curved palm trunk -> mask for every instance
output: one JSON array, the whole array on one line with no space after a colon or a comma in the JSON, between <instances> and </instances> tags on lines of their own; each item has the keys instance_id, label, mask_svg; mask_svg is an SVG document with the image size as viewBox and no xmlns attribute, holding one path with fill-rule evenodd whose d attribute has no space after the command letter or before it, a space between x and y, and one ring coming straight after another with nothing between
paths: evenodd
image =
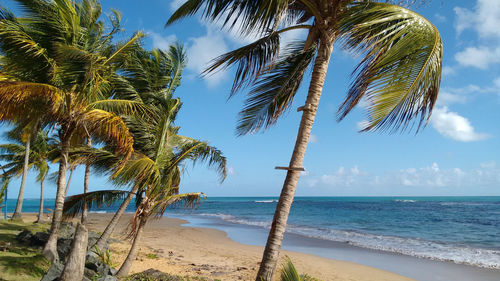
<instances>
[{"instance_id":1,"label":"curved palm trunk","mask_svg":"<svg viewBox=\"0 0 500 281\"><path fill-rule=\"evenodd\" d=\"M121 217L124 213L126 209L131 201L134 195L137 193L138 189L138 185L135 185L132 190L127 196L126 198L122 203L118 210L113 217L107 226L102 234L97 241L95 245L96 246L100 249L104 249L108 240L113 232Z\"/></svg>"},{"instance_id":2,"label":"curved palm trunk","mask_svg":"<svg viewBox=\"0 0 500 281\"><path fill-rule=\"evenodd\" d=\"M44 207L44 178L42 178L40 182L40 200L38 217L36 223L44 223L45 221L43 217L44 213L43 209Z\"/></svg>"},{"instance_id":3,"label":"curved palm trunk","mask_svg":"<svg viewBox=\"0 0 500 281\"><path fill-rule=\"evenodd\" d=\"M59 175L57 181L57 189L56 198L49 238L42 252L43 255L50 261L54 262L58 260L57 247L57 241L59 233L65 196L65 189L66 177L68 161L68 157L70 145L70 141L71 133L66 132L61 141L61 153L59 167Z\"/></svg>"},{"instance_id":4,"label":"curved palm trunk","mask_svg":"<svg viewBox=\"0 0 500 281\"><path fill-rule=\"evenodd\" d=\"M119 278L127 276L130 270L131 266L137 255L138 248L137 247L138 242L140 239L146 222L142 219L141 220L139 225L135 236L131 247L127 256L116 275Z\"/></svg>"},{"instance_id":5,"label":"curved palm trunk","mask_svg":"<svg viewBox=\"0 0 500 281\"><path fill-rule=\"evenodd\" d=\"M78 225L73 239L72 248L67 260L61 276L59 281L79 281L83 279L88 241L88 231L85 226L87 217L87 204L84 204L83 207L81 221ZM90 165L86 165L84 179L84 194L88 193L89 180L90 170Z\"/></svg>"},{"instance_id":6,"label":"curved palm trunk","mask_svg":"<svg viewBox=\"0 0 500 281\"><path fill-rule=\"evenodd\" d=\"M30 137L29 137L26 142L25 147L25 154L23 170L21 184L19 191L19 193L15 210L12 216L12 219L15 219L22 220L22 209L24 193L26 183L26 179L27 175L29 162L30 148Z\"/></svg>"},{"instance_id":7,"label":"curved palm trunk","mask_svg":"<svg viewBox=\"0 0 500 281\"><path fill-rule=\"evenodd\" d=\"M302 119L300 124L294 149L289 165L291 167L297 168L302 166L307 146L317 110L323 87L333 46L333 40L328 38L321 38L320 48L315 63L310 84L306 103L311 109L303 111ZM288 170L277 206L259 270L256 281L271 281L279 256L280 249L285 231L288 217L293 200L300 174L299 170Z\"/></svg>"},{"instance_id":8,"label":"curved palm trunk","mask_svg":"<svg viewBox=\"0 0 500 281\"><path fill-rule=\"evenodd\" d=\"M72 168L70 168L70 172L67 183L66 184L65 190L65 194L64 194L66 198L70 185L73 175L73 173L75 169L75 167Z\"/></svg>"}]
</instances>

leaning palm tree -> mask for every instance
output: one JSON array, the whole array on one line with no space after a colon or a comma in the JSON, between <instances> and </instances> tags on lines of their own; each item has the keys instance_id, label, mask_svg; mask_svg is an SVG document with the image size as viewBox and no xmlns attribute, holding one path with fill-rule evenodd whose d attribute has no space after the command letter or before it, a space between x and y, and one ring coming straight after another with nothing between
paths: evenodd
<instances>
[{"instance_id":1,"label":"leaning palm tree","mask_svg":"<svg viewBox=\"0 0 500 281\"><path fill-rule=\"evenodd\" d=\"M113 143L116 153L123 153L126 160L133 150L133 140L126 125L118 115L138 112L142 108L140 103L134 101L112 99L113 92L112 81L117 78L116 67L117 61L131 50L143 35L139 33L123 44L111 45L112 36L119 30L119 14L111 18L111 28L105 30L103 22L99 20L101 9L95 0L85 0L77 3L69 0L59 1L19 1L28 15L21 19L1 8L0 16L0 47L3 54L0 84L0 121L17 121L22 114L26 116L42 116L57 126L59 139L61 144L56 199L49 239L43 250L44 255L51 261L57 260L57 240L62 214L68 158L72 136L78 132L85 132L99 141Z\"/></svg>"},{"instance_id":2,"label":"leaning palm tree","mask_svg":"<svg viewBox=\"0 0 500 281\"><path fill-rule=\"evenodd\" d=\"M137 49L131 58L124 62L123 69L126 74L124 78L130 83L131 89L124 98L137 99L153 107L158 100L150 97L158 96L171 98L176 88L180 85L180 81L182 77L182 72L186 64L185 53L181 44L174 44L166 51L156 49L152 51L147 51L143 49ZM119 208L110 221L95 244L99 249L103 249L114 230L124 212L139 189L139 185L135 184L131 186L131 190L121 204ZM104 168L108 170L115 166L110 159L114 159L106 151L100 150L92 157L95 163L100 162L100 167L104 164ZM135 146L140 147L144 147L145 143L152 140L136 137L135 140ZM176 117L172 115L168 117L170 124Z\"/></svg>"},{"instance_id":3,"label":"leaning palm tree","mask_svg":"<svg viewBox=\"0 0 500 281\"><path fill-rule=\"evenodd\" d=\"M167 25L199 12L204 19L219 22L225 28L239 28L242 34L259 34L261 38L248 45L220 56L206 71L207 73L237 64L231 95L247 86L251 87L236 130L239 135L256 132L275 124L279 117L290 107L308 68L313 69L305 105L298 108L302 115L295 145L288 167L277 167L287 172L258 274L257 280L270 281L274 272L287 222L302 167L304 157L326 76L334 43L342 43L347 50L364 55L353 74L354 78L345 100L338 109L338 119L342 120L362 99L367 103L368 119L364 131L410 129L415 119L419 127L427 121L437 98L440 84L442 57L442 42L437 29L426 19L417 13L397 5L373 1L335 0L286 0L272 1L262 0L248 1L226 0L188 0L167 20ZM280 36L289 31L298 29L307 30L307 36L285 46L280 46Z\"/></svg>"},{"instance_id":4,"label":"leaning palm tree","mask_svg":"<svg viewBox=\"0 0 500 281\"><path fill-rule=\"evenodd\" d=\"M28 152L20 139L11 138L13 141L17 141L17 143L5 144L0 145L0 161L8 162L0 167L4 172L2 178L11 179L9 178L21 176L30 169L34 169L38 171L38 174L36 179L40 184L40 203L38 217L36 222L40 223L44 221L43 216L44 184L49 168L48 162L50 157L49 155L55 152L54 140L48 136L48 132L42 131L37 134L29 151ZM28 154L28 160L26 166L26 154Z\"/></svg>"}]
</instances>

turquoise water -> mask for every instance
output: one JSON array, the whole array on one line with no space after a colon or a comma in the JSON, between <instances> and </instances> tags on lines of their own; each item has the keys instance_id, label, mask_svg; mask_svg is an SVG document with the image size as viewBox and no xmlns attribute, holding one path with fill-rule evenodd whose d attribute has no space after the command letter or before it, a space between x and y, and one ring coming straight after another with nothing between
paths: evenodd
<instances>
[{"instance_id":1,"label":"turquoise water","mask_svg":"<svg viewBox=\"0 0 500 281\"><path fill-rule=\"evenodd\" d=\"M342 242L361 247L397 253L424 258L447 261L489 268L500 268L500 197L297 197L294 202L289 219L287 231L291 233L328 240ZM221 219L225 222L269 228L276 205L277 198L263 197L213 197L206 200L195 210L173 209L168 212L177 214ZM25 200L23 211L36 213L38 204L37 200ZM113 212L118 206L113 206L96 211L105 212ZM53 204L53 200L47 200L46 205L49 209ZM14 207L14 201L9 200L10 207ZM128 211L134 211L133 206L129 206Z\"/></svg>"}]
</instances>

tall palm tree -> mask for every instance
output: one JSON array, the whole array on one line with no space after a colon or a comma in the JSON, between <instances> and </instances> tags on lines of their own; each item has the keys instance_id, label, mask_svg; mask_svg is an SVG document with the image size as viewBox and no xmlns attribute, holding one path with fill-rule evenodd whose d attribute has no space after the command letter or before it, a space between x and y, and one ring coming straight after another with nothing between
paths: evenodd
<instances>
[{"instance_id":1,"label":"tall palm tree","mask_svg":"<svg viewBox=\"0 0 500 281\"><path fill-rule=\"evenodd\" d=\"M129 252L117 275L122 277L127 275L137 254L137 244L141 237L143 229L149 218L153 216L161 216L169 205L182 202L190 206L201 198L201 193L178 194L183 166L189 162L206 161L210 167L214 167L220 175L222 181L226 175L226 160L220 151L204 142L183 136L178 134L179 127L172 126L181 105L179 98L172 98L172 91L165 90L149 93L143 93L144 102L153 108L151 115L140 118L128 118L127 123L135 139L134 148L134 153L121 170L114 175L114 181L119 185L133 185L132 191L101 191L91 192L86 195L76 195L68 198L65 203L65 212L69 215L75 215L82 211L84 206L100 205L135 195L139 202L132 225L131 235L133 242ZM106 152L100 151L102 156ZM109 154L106 158L113 158Z\"/></svg>"},{"instance_id":2,"label":"tall palm tree","mask_svg":"<svg viewBox=\"0 0 500 281\"><path fill-rule=\"evenodd\" d=\"M9 178L20 176L32 168L36 169L38 171L37 180L40 184L40 201L39 212L37 222L44 222L43 215L43 202L44 184L46 176L49 170L48 162L51 154L55 152L55 143L53 139L49 137L47 132L41 130L33 141L33 144L28 152L26 151L26 147L21 144L21 139L10 138L18 143L4 144L0 145L0 161L9 162L0 167L5 172L2 174L2 178ZM28 163L26 166L25 163L26 155L28 155ZM14 134L8 134L11 136Z\"/></svg>"},{"instance_id":3,"label":"tall palm tree","mask_svg":"<svg viewBox=\"0 0 500 281\"><path fill-rule=\"evenodd\" d=\"M442 42L437 29L426 19L417 13L397 5L373 1L335 0L282 0L272 1L262 0L248 1L226 0L188 0L167 20L167 25L199 12L204 19L220 22L224 28L239 28L243 34L260 34L260 39L248 45L220 56L206 71L210 72L237 64L231 95L246 86L251 86L237 128L238 135L253 133L274 124L284 111L289 109L308 68L313 69L305 105L297 110L303 112L289 166L284 168L287 172L256 281L270 281L274 272L287 222L302 167L304 157L326 76L334 43L342 43L346 49L364 55L354 74L352 83L345 100L338 110L338 120L342 119L362 100L368 101L368 121L364 131L408 129L416 118L419 127L429 118L439 92L442 58ZM280 35L295 29L307 30L307 34L304 39L280 47Z\"/></svg>"},{"instance_id":4,"label":"tall palm tree","mask_svg":"<svg viewBox=\"0 0 500 281\"><path fill-rule=\"evenodd\" d=\"M134 101L112 99L115 90L112 86L112 82L117 76L115 64L134 47L143 35L139 32L126 42L117 46L110 44L114 34L119 30L119 15L110 18L111 28L105 30L103 22L99 20L101 9L96 0L85 0L77 3L69 0L55 1L18 1L28 15L20 20L3 8L0 19L0 47L3 54L0 87L0 121L16 121L21 114L28 116L41 116L57 125L61 145L56 200L49 239L43 250L44 255L51 261L57 260L57 241L63 208L68 155L74 133L88 133L99 141L113 143L117 153L123 153L127 159L133 150L133 139L119 114L140 112L140 103Z\"/></svg>"},{"instance_id":5,"label":"tall palm tree","mask_svg":"<svg viewBox=\"0 0 500 281\"><path fill-rule=\"evenodd\" d=\"M150 98L152 96L166 96L171 97L178 86L182 77L182 72L186 64L185 53L181 44L173 44L166 52L158 49L149 52L142 49L137 49L134 55L127 61L123 67L126 74L125 79L130 82L132 89L125 98L131 98L140 100L145 103L154 106L155 100ZM113 232L119 220L135 195L139 189L139 185L134 184L130 191L97 241L95 245L100 249L104 248L109 238ZM141 146L144 140L136 137L136 146ZM108 167L113 167L108 162L104 164ZM171 115L170 119L173 120L175 117ZM97 156L93 158L99 159L101 157ZM110 159L109 154L106 159ZM103 151L99 151L102 155Z\"/></svg>"}]
</instances>

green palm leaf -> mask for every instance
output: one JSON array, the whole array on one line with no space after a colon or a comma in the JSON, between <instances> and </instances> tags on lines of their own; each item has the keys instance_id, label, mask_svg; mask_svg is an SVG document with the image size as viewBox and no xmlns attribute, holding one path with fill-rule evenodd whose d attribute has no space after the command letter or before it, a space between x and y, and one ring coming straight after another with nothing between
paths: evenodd
<instances>
[{"instance_id":1,"label":"green palm leaf","mask_svg":"<svg viewBox=\"0 0 500 281\"><path fill-rule=\"evenodd\" d=\"M85 204L89 210L94 207L97 208L101 208L105 205L108 206L112 205L115 201L123 200L129 193L128 191L116 190L99 190L101 191L87 192L89 193L74 195L66 198L64 205L63 210L64 217L68 218L72 218L76 216L81 213Z\"/></svg>"},{"instance_id":2,"label":"green palm leaf","mask_svg":"<svg viewBox=\"0 0 500 281\"><path fill-rule=\"evenodd\" d=\"M341 27L341 32L344 39L346 48L365 55L355 72L354 78L346 99L339 109L337 118L342 119L364 98L368 103L368 123L364 131L383 129L406 129L412 120L417 119L419 126L430 117L431 111L437 98L441 77L442 53L442 42L438 31L431 23L419 14L398 6L384 3L357 3L350 6L342 16Z\"/></svg>"},{"instance_id":3,"label":"green palm leaf","mask_svg":"<svg viewBox=\"0 0 500 281\"><path fill-rule=\"evenodd\" d=\"M291 106L294 97L301 84L303 77L315 54L315 45L304 51L304 42L297 42L287 46L286 52L281 57L277 63L273 65L260 76L249 93L243 109L240 113L240 119L237 127L237 131L239 135L256 132L263 127L266 128L275 123L281 114Z\"/></svg>"}]
</instances>

